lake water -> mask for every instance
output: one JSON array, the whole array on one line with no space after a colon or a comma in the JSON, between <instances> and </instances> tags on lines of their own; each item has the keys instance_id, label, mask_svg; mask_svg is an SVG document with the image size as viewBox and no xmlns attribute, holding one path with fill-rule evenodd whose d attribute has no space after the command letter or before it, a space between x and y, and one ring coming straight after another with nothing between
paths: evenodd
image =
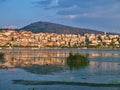
<instances>
[{"instance_id":1,"label":"lake water","mask_svg":"<svg viewBox=\"0 0 120 90\"><path fill-rule=\"evenodd\" d=\"M119 90L120 88L120 50L102 50L72 49L14 49L12 50L0 50L0 52L1 52L5 53L4 58L0 58L0 90L52 90L79 90L83 89L84 90ZM83 67L77 64L71 66L67 63L67 59L66 59L69 55L69 53L74 53L72 54L79 53L84 55L88 55L89 64Z\"/></svg>"}]
</instances>

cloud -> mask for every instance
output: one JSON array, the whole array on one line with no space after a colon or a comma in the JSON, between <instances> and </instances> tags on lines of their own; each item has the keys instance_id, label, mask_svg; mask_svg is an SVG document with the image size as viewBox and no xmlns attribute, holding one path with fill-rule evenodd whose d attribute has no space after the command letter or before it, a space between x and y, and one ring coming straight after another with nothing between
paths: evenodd
<instances>
[{"instance_id":1,"label":"cloud","mask_svg":"<svg viewBox=\"0 0 120 90\"><path fill-rule=\"evenodd\" d=\"M96 17L94 18L98 17L96 18L103 17L109 17L107 16L111 17L109 16L113 17L113 15L118 17L119 13L120 1L118 0L91 0L93 1L89 0L68 0L70 1L66 0L45 0L41 1L38 1L34 4L42 8L47 9L56 9L57 11L57 13L55 14L59 15L68 16L75 15L81 17L91 17L93 18Z\"/></svg>"},{"instance_id":2,"label":"cloud","mask_svg":"<svg viewBox=\"0 0 120 90\"><path fill-rule=\"evenodd\" d=\"M120 19L120 11L119 13L120 3L118 2L114 2L110 3L107 3L102 5L98 4L100 5L94 5L94 3L92 7L90 3L89 5L85 7L86 6L78 6L77 4L75 8L67 9L62 9L57 12L58 15L67 16L73 14L71 15L76 15L78 19L79 17L83 18L81 17L92 18L101 18L99 19L104 18L102 19L107 18L112 18L117 19L115 18Z\"/></svg>"},{"instance_id":3,"label":"cloud","mask_svg":"<svg viewBox=\"0 0 120 90\"><path fill-rule=\"evenodd\" d=\"M51 0L48 0L44 1L37 1L32 3L35 4L38 6L38 5L46 7L47 6L51 3Z\"/></svg>"},{"instance_id":4,"label":"cloud","mask_svg":"<svg viewBox=\"0 0 120 90\"><path fill-rule=\"evenodd\" d=\"M66 18L72 19L77 18L77 15L67 15Z\"/></svg>"},{"instance_id":5,"label":"cloud","mask_svg":"<svg viewBox=\"0 0 120 90\"><path fill-rule=\"evenodd\" d=\"M12 25L3 27L4 28L13 29L17 29L18 27L14 25Z\"/></svg>"},{"instance_id":6,"label":"cloud","mask_svg":"<svg viewBox=\"0 0 120 90\"><path fill-rule=\"evenodd\" d=\"M60 15L53 18L65 19L63 18L70 19L74 19L78 17L78 15L66 15L62 16L64 15Z\"/></svg>"},{"instance_id":7,"label":"cloud","mask_svg":"<svg viewBox=\"0 0 120 90\"><path fill-rule=\"evenodd\" d=\"M45 0L41 1L37 1L32 3L37 7L43 7L45 9L50 9L56 7L60 6L59 5L59 0Z\"/></svg>"},{"instance_id":8,"label":"cloud","mask_svg":"<svg viewBox=\"0 0 120 90\"><path fill-rule=\"evenodd\" d=\"M41 5L39 6L46 7L48 6L52 3L54 3L56 6L56 8L68 8L74 5L76 5L80 7L88 7L89 5L89 7L93 6L102 5L106 4L110 2L117 1L115 0L91 0L93 1L89 0L68 0L70 1L66 0L41 0L43 1L39 0L37 1L33 4ZM56 5L56 4L57 4L58 5ZM51 6L52 8L52 5ZM53 6L54 8L54 5Z\"/></svg>"},{"instance_id":9,"label":"cloud","mask_svg":"<svg viewBox=\"0 0 120 90\"><path fill-rule=\"evenodd\" d=\"M55 0L51 2L51 6L59 6L59 0Z\"/></svg>"}]
</instances>

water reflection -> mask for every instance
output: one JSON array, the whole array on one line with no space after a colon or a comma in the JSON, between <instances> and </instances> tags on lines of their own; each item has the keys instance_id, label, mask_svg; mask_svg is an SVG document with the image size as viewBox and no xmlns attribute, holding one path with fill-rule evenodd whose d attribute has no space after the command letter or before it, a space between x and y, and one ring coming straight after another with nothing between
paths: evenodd
<instances>
[{"instance_id":1,"label":"water reflection","mask_svg":"<svg viewBox=\"0 0 120 90\"><path fill-rule=\"evenodd\" d=\"M68 57L67 58L67 62L66 60L68 67L69 65L70 70L75 70L75 69L79 70L81 68L88 66L89 62L88 57L87 55L83 55L79 53L75 54L70 53Z\"/></svg>"},{"instance_id":2,"label":"water reflection","mask_svg":"<svg viewBox=\"0 0 120 90\"><path fill-rule=\"evenodd\" d=\"M29 88L27 89L30 90L30 87L36 87L38 89L42 89L40 88L44 86L43 85L48 88L53 87L52 90L56 86L56 90L61 87L63 85L66 87L72 86L68 89L74 90L77 87L73 85L81 85L78 87L87 87L87 89L91 87L95 87L90 90L94 90L94 88L98 89L98 87L106 87L101 89L107 90L106 89L107 86L110 89L114 87L115 87L116 90L116 86L120 86L120 54L119 50L117 51L110 51L112 52L102 50L100 51L87 51L83 50L78 52L72 50L73 56L77 53L83 52L82 53L82 54L86 54L86 52L89 56L89 65L85 64L80 65L80 61L76 59L72 60L70 59L66 59L70 57L69 52L71 52L71 50L65 52L65 50L60 49L62 50L56 50L52 51L48 50L28 50L14 50L3 52L5 53L4 58L0 63L0 87L2 87L2 89L0 90L9 90L7 89L14 90L19 90L17 89L25 90L24 86ZM21 84L23 85L16 85L16 83ZM73 71L68 70L70 69L71 67ZM13 88L16 87L19 86L18 88ZM16 69L11 69L11 68L15 68ZM8 69L10 70L6 70L6 68ZM49 84L53 86L47 85ZM3 85L7 85L7 87L5 86ZM85 65L85 68L81 68L84 67ZM14 81L16 82L11 82ZM39 86L34 86L37 85Z\"/></svg>"},{"instance_id":3,"label":"water reflection","mask_svg":"<svg viewBox=\"0 0 120 90\"><path fill-rule=\"evenodd\" d=\"M62 72L66 69L65 68L64 66L57 65L59 66L55 65L42 65L34 64L34 65L23 67L22 68L28 72L36 74L50 74Z\"/></svg>"},{"instance_id":4,"label":"water reflection","mask_svg":"<svg viewBox=\"0 0 120 90\"><path fill-rule=\"evenodd\" d=\"M75 54L72 56L70 55L73 55L68 53L62 52L6 52L4 57L4 61L0 62L0 68L21 68L29 72L39 74L50 74L56 72L60 72L65 70L68 69L69 66L70 70L74 69L78 69L77 70L81 68L82 67L86 67L84 66L88 65L88 60L87 60L88 58L80 54ZM66 59L67 57L67 61Z\"/></svg>"},{"instance_id":5,"label":"water reflection","mask_svg":"<svg viewBox=\"0 0 120 90\"><path fill-rule=\"evenodd\" d=\"M58 53L60 54L56 53L41 52L8 52L10 53L5 53L4 59L4 63L0 63L0 67L3 68L12 68L21 67L25 67L33 65L61 65L59 66L65 65L65 57L63 57L67 55L64 53Z\"/></svg>"},{"instance_id":6,"label":"water reflection","mask_svg":"<svg viewBox=\"0 0 120 90\"><path fill-rule=\"evenodd\" d=\"M67 68L66 66L65 57L67 57L68 54L66 53L60 52L62 53L52 52L6 52L4 57L4 61L1 62L0 60L0 68L8 69L9 68L21 68L29 72L39 74L51 74L55 72L60 72Z\"/></svg>"},{"instance_id":7,"label":"water reflection","mask_svg":"<svg viewBox=\"0 0 120 90\"><path fill-rule=\"evenodd\" d=\"M90 64L87 57L78 56L82 54L74 54L77 52L73 52L72 58L68 51L67 52L63 51L52 51L52 52L44 50L40 51L29 51L21 50L17 51L10 51L4 52L4 59L0 59L0 68L8 69L9 68L21 68L29 72L37 74L50 74L58 72L61 72L68 69L73 70L77 69L78 70L82 68L83 67L85 67L89 65L91 67L87 68L89 69L89 71L93 72L95 68L106 70L105 68L109 69L114 70L114 68L120 69L119 68L120 65L117 63L108 63L112 56L113 57L117 56L119 60L119 54L113 53L102 53L92 52L88 53L89 57L93 57L88 59L90 59ZM107 58L99 57L102 56L106 57ZM77 58L73 58L74 56ZM107 60L108 62L106 62Z\"/></svg>"}]
</instances>

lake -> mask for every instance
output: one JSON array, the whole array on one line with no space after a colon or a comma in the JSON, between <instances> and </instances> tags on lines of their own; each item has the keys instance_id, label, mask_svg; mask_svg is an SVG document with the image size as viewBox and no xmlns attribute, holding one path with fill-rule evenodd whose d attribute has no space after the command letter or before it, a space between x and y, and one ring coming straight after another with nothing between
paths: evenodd
<instances>
[{"instance_id":1,"label":"lake","mask_svg":"<svg viewBox=\"0 0 120 90\"><path fill-rule=\"evenodd\" d=\"M4 58L0 58L0 90L52 90L81 90L79 89L88 90L119 90L120 88L120 50L105 50L85 49L13 49L9 50L0 50L0 52L4 53ZM89 62L86 64L81 65L78 61L67 61L67 57L69 57L70 53L75 54L79 54L86 55L88 58Z\"/></svg>"}]
</instances>

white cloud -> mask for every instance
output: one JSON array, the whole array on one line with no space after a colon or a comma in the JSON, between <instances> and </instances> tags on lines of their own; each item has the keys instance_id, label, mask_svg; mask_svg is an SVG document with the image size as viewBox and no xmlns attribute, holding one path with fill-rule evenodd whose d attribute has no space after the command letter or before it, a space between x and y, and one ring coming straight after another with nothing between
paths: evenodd
<instances>
[{"instance_id":1,"label":"white cloud","mask_svg":"<svg viewBox=\"0 0 120 90\"><path fill-rule=\"evenodd\" d=\"M57 18L61 18L61 19L63 18L66 19L64 18L69 19L74 19L78 17L78 15L61 15L54 17Z\"/></svg>"},{"instance_id":2,"label":"white cloud","mask_svg":"<svg viewBox=\"0 0 120 90\"><path fill-rule=\"evenodd\" d=\"M52 8L50 7L55 7L59 6L59 0L52 0L47 7Z\"/></svg>"},{"instance_id":3,"label":"white cloud","mask_svg":"<svg viewBox=\"0 0 120 90\"><path fill-rule=\"evenodd\" d=\"M77 16L82 17L98 17L100 16L95 13L84 13Z\"/></svg>"},{"instance_id":4,"label":"white cloud","mask_svg":"<svg viewBox=\"0 0 120 90\"><path fill-rule=\"evenodd\" d=\"M64 17L71 19L77 18L77 15L68 15Z\"/></svg>"}]
</instances>

